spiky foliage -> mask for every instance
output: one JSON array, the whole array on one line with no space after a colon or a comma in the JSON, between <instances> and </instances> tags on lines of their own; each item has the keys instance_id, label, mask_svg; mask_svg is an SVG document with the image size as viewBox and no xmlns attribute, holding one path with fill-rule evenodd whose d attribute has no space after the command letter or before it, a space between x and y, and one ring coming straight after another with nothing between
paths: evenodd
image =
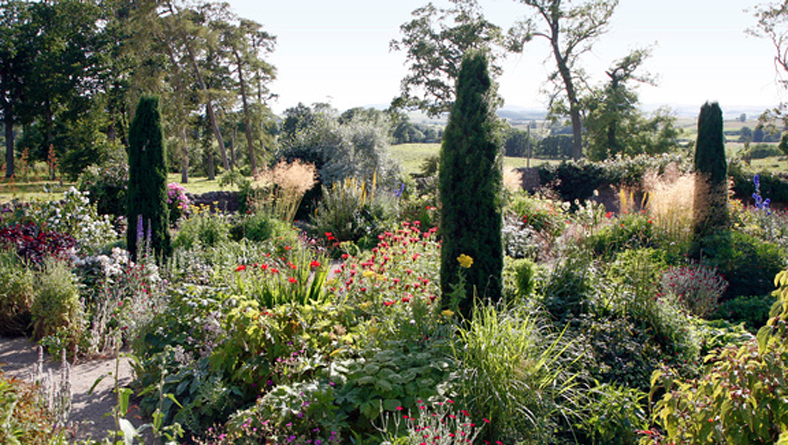
<instances>
[{"instance_id":1,"label":"spiky foliage","mask_svg":"<svg viewBox=\"0 0 788 445\"><path fill-rule=\"evenodd\" d=\"M723 128L723 117L719 104L715 102L711 104L707 102L702 106L698 121L698 132L694 164L697 181L705 182L705 186L696 186L696 193L694 211L695 240L699 240L705 236L719 230L725 230L728 226L727 193L727 163L725 154Z\"/></svg>"},{"instance_id":2,"label":"spiky foliage","mask_svg":"<svg viewBox=\"0 0 788 445\"><path fill-rule=\"evenodd\" d=\"M167 184L167 173L158 96L142 96L138 104L135 116L130 128L129 139L129 182L127 194L127 244L133 258L138 258L137 248L144 240L149 245L156 257L160 259L169 255L171 248L168 227Z\"/></svg>"},{"instance_id":3,"label":"spiky foliage","mask_svg":"<svg viewBox=\"0 0 788 445\"><path fill-rule=\"evenodd\" d=\"M501 277L503 265L501 198L502 172L500 153L501 147L495 136L496 118L493 104L494 88L488 73L488 62L484 53L470 51L463 60L458 78L456 101L452 109L442 145L439 178L439 189L441 204L441 232L443 241L441 259L441 283L444 305L452 304L448 295L458 295L454 291L460 284L464 284L463 298L457 303L462 314L469 318L472 312L474 293L496 302L501 296ZM462 254L474 259L469 268L462 267L458 259Z\"/></svg>"}]
</instances>

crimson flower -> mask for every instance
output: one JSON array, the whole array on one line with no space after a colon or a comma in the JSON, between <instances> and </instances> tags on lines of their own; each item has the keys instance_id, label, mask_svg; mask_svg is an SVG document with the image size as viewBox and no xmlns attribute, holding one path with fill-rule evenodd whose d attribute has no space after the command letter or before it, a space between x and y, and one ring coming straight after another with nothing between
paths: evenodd
<instances>
[{"instance_id":1,"label":"crimson flower","mask_svg":"<svg viewBox=\"0 0 788 445\"><path fill-rule=\"evenodd\" d=\"M236 272L243 271L246 269L246 265L239 265L235 270Z\"/></svg>"}]
</instances>

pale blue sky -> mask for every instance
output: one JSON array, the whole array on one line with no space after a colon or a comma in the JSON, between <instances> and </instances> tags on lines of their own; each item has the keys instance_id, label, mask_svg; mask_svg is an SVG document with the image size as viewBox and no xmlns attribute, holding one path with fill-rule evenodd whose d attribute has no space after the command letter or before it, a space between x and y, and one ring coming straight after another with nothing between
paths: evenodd
<instances>
[{"instance_id":1,"label":"pale blue sky","mask_svg":"<svg viewBox=\"0 0 788 445\"><path fill-rule=\"evenodd\" d=\"M581 61L592 85L602 81L605 69L632 49L655 44L652 57L645 63L645 69L660 78L658 87L640 87L641 102L649 106L666 105L676 108L698 108L707 100L716 100L729 112L776 106L787 95L778 86L773 61L773 49L769 41L745 35L744 30L754 24L753 14L743 11L759 3L755 0L620 0L609 31ZM413 10L426 4L426 0L293 0L286 1L228 0L238 14L262 23L267 31L277 36L277 48L270 61L278 68L278 78L270 87L280 98L270 105L279 113L298 103L328 102L340 110L358 106L388 103L398 93L400 81L406 72L404 53L389 51L389 41L400 37L399 26L409 20ZM503 63L500 91L508 107L543 107L547 99L540 92L548 72L552 71L549 48L545 42L537 40L528 45L523 54L509 56ZM488 19L505 28L529 12L526 6L511 0L480 0ZM447 5L446 0L435 0L436 5Z\"/></svg>"}]
</instances>

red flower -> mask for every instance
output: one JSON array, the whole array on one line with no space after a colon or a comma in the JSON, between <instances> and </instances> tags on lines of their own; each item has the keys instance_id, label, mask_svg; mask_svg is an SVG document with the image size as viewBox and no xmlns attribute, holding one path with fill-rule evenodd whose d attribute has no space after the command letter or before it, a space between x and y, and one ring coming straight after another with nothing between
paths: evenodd
<instances>
[{"instance_id":1,"label":"red flower","mask_svg":"<svg viewBox=\"0 0 788 445\"><path fill-rule=\"evenodd\" d=\"M247 268L246 267L245 265L239 265L235 270L236 272L243 271Z\"/></svg>"},{"instance_id":2,"label":"red flower","mask_svg":"<svg viewBox=\"0 0 788 445\"><path fill-rule=\"evenodd\" d=\"M613 214L613 212L612 211L608 211L605 216L607 218L612 218Z\"/></svg>"},{"instance_id":3,"label":"red flower","mask_svg":"<svg viewBox=\"0 0 788 445\"><path fill-rule=\"evenodd\" d=\"M314 260L310 263L310 267L313 268L317 268L321 266L320 262Z\"/></svg>"},{"instance_id":4,"label":"red flower","mask_svg":"<svg viewBox=\"0 0 788 445\"><path fill-rule=\"evenodd\" d=\"M268 266L267 264L264 264L260 266L261 268L261 270L265 270L269 267Z\"/></svg>"},{"instance_id":5,"label":"red flower","mask_svg":"<svg viewBox=\"0 0 788 445\"><path fill-rule=\"evenodd\" d=\"M288 281L293 284L297 283L297 279L294 277L290 277L289 276Z\"/></svg>"},{"instance_id":6,"label":"red flower","mask_svg":"<svg viewBox=\"0 0 788 445\"><path fill-rule=\"evenodd\" d=\"M383 304L385 306L390 306L396 303L394 302L396 301L384 301Z\"/></svg>"}]
</instances>

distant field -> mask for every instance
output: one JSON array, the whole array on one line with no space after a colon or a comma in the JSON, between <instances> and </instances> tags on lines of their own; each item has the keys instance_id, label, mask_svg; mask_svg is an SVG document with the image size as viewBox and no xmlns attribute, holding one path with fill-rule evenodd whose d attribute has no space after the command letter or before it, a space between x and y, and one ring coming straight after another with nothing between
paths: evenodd
<instances>
[{"instance_id":1,"label":"distant field","mask_svg":"<svg viewBox=\"0 0 788 445\"><path fill-rule=\"evenodd\" d=\"M419 172L424 161L431 156L438 156L440 149L440 143L433 143L431 144L402 144L390 146L390 150L392 157L398 160L404 172L410 174ZM528 162L527 158L522 158L504 157L504 167L508 169L518 168L527 166ZM531 159L530 166L535 167L543 164L550 163L557 164L561 161L553 160Z\"/></svg>"}]
</instances>

